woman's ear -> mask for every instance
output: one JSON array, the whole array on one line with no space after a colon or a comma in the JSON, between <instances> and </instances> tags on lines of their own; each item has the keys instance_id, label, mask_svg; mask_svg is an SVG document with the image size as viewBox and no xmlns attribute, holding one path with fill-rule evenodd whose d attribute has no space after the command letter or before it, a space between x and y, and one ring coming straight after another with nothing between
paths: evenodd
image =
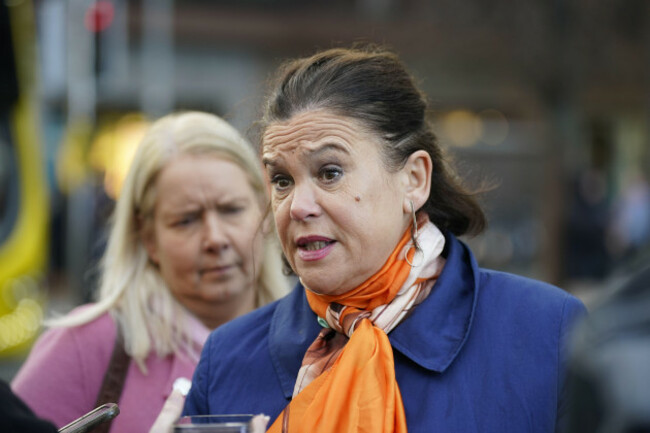
<instances>
[{"instance_id":1,"label":"woman's ear","mask_svg":"<svg viewBox=\"0 0 650 433\"><path fill-rule=\"evenodd\" d=\"M431 185L432 163L430 155L425 150L418 150L410 155L402 169L402 173L405 181L405 193L403 206L403 210L406 214L411 212L411 201L416 211L420 209L429 198Z\"/></svg>"}]
</instances>

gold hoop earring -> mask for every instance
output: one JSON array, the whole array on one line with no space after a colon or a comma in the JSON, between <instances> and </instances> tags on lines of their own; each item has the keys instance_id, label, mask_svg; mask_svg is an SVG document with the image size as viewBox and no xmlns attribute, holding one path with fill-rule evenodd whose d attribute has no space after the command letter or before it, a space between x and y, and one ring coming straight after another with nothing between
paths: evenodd
<instances>
[{"instance_id":1,"label":"gold hoop earring","mask_svg":"<svg viewBox=\"0 0 650 433\"><path fill-rule=\"evenodd\" d=\"M423 252L417 241L418 235L418 231L416 214L413 202L410 200L411 213L413 221L413 224L411 228L411 234L413 245L415 249L414 258L419 251L422 257ZM408 258L408 254L407 252L405 259L411 267L416 267L422 264L421 263L415 264L411 263L411 262Z\"/></svg>"}]
</instances>

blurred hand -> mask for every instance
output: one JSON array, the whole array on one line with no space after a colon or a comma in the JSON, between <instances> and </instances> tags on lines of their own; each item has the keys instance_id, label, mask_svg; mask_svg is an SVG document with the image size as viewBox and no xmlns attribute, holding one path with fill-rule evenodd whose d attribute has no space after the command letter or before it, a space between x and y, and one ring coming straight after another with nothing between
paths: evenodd
<instances>
[{"instance_id":1,"label":"blurred hand","mask_svg":"<svg viewBox=\"0 0 650 433\"><path fill-rule=\"evenodd\" d=\"M251 433L265 433L267 425L269 420L269 416L261 414L253 417L251 421Z\"/></svg>"},{"instance_id":2,"label":"blurred hand","mask_svg":"<svg viewBox=\"0 0 650 433\"><path fill-rule=\"evenodd\" d=\"M185 400L185 397L181 391L177 389L174 389L167 399L160 413L156 419L149 432L150 433L172 433L173 431L174 424L179 418L183 408Z\"/></svg>"}]
</instances>

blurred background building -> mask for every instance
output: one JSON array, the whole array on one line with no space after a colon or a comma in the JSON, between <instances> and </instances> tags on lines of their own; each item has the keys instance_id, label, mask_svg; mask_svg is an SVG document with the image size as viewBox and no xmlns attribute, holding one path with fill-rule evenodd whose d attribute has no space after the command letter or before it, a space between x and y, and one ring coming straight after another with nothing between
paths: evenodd
<instances>
[{"instance_id":1,"label":"blurred background building","mask_svg":"<svg viewBox=\"0 0 650 433\"><path fill-rule=\"evenodd\" d=\"M39 331L42 318L91 299L105 236L105 225L130 159L144 129L150 120L174 110L199 109L222 115L246 134L258 116L268 77L283 58L309 54L318 49L369 41L386 45L399 53L431 100L431 121L444 147L453 156L460 175L476 187L491 185L483 198L491 223L485 235L468 240L482 266L510 271L555 283L587 301L650 259L650 3L646 0L333 0L7 0L0 7L0 375L10 380Z\"/></svg>"}]
</instances>

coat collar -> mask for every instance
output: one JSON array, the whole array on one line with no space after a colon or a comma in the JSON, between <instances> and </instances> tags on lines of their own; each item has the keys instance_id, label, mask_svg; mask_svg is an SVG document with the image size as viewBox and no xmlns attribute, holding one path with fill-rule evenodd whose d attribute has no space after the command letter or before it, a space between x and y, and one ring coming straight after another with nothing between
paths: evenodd
<instances>
[{"instance_id":1,"label":"coat collar","mask_svg":"<svg viewBox=\"0 0 650 433\"><path fill-rule=\"evenodd\" d=\"M444 267L429 296L399 325L388 336L394 348L419 365L429 370L441 373L450 365L462 348L469 334L472 325L478 297L479 285L478 267L469 248L450 234L446 234L446 245L443 254L447 259Z\"/></svg>"},{"instance_id":2,"label":"coat collar","mask_svg":"<svg viewBox=\"0 0 650 433\"><path fill-rule=\"evenodd\" d=\"M422 367L440 373L448 368L462 348L470 332L478 297L478 267L472 254L466 246L449 233L445 233L446 245L443 254L447 260L444 268L427 299L414 310L412 314L393 330L388 336L393 348ZM290 294L279 302L273 316L270 327L269 344L272 361L281 383L286 398L290 399L303 356L309 346L315 339L320 329L316 316L311 310L307 302L303 287L299 283Z\"/></svg>"}]
</instances>

